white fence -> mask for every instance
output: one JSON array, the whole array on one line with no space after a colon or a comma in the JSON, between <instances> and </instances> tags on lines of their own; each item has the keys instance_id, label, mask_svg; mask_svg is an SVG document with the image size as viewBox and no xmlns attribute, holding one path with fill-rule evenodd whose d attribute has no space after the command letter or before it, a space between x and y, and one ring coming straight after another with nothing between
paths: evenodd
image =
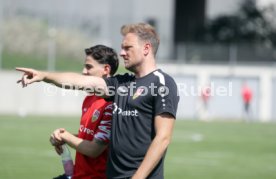
<instances>
[{"instance_id":1,"label":"white fence","mask_svg":"<svg viewBox=\"0 0 276 179\"><path fill-rule=\"evenodd\" d=\"M270 66L263 67L253 66L246 66L206 65L196 65L164 64L158 66L162 69L165 69L165 71L175 77L176 82L178 83L179 87L180 101L178 112L178 117L189 118L216 119L237 119L248 118L252 120L270 121L276 119L276 94L275 96L276 88L276 66ZM243 108L244 108L241 93L241 87L244 82L246 82L253 92L253 98L250 107L250 112L249 116L245 116ZM211 91L213 91L209 100L208 108L203 110L202 109L202 102L200 97L200 93L195 94L191 94L194 89L190 87L196 86L194 88L202 89L207 85L211 85ZM185 84L188 88L188 92L179 86ZM224 90L223 93L219 94L220 90Z\"/></svg>"},{"instance_id":2,"label":"white fence","mask_svg":"<svg viewBox=\"0 0 276 179\"><path fill-rule=\"evenodd\" d=\"M178 85L178 90L180 97L178 113L178 118L200 119L228 119L228 120L244 118L244 113L241 92L240 93L242 84L245 80L253 92L253 97L250 109L250 120L272 121L276 119L276 72L273 67L252 67L238 66L234 67L224 66L188 65L160 64L159 67L169 74L173 76ZM80 115L81 105L86 93L79 91L63 90L45 83L39 83L31 85L23 89L15 82L21 77L21 73L13 71L2 71L0 74L1 91L0 110L0 114L17 114L21 116L30 114L43 115ZM207 84L211 87L211 96L209 100L208 108L203 111L199 90Z\"/></svg>"},{"instance_id":3,"label":"white fence","mask_svg":"<svg viewBox=\"0 0 276 179\"><path fill-rule=\"evenodd\" d=\"M34 115L77 115L81 114L81 109L82 101L84 98L84 92L78 91L62 90L54 86L44 83L37 83L30 85L26 88L23 88L15 82L21 77L21 73L17 72L7 72L3 71L5 72L0 72L0 80L1 86L0 93L1 91L0 110L0 114L18 114L19 116L23 116L31 114Z\"/></svg>"}]
</instances>

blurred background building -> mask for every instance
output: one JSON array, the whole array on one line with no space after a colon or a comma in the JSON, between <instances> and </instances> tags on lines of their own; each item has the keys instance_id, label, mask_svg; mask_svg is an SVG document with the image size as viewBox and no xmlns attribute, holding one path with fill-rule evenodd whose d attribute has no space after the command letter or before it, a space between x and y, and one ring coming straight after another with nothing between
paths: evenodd
<instances>
[{"instance_id":1,"label":"blurred background building","mask_svg":"<svg viewBox=\"0 0 276 179\"><path fill-rule=\"evenodd\" d=\"M240 89L245 80L252 89L253 95L250 119L268 121L276 119L276 95L272 92L276 92L276 22L275 18L276 12L276 2L272 0L234 0L230 1L212 0L153 0L149 1L121 0L114 1L110 0L101 1L91 0L61 0L57 1L51 0L46 1L24 0L0 0L0 52L1 84L7 84L0 90L4 100L0 101L0 113L19 114L78 114L82 98L73 93L62 96L59 92L47 96L45 90L57 90L48 86L42 89L37 86L22 91L15 83L20 74L4 70L13 70L15 66L24 66L50 70L68 70L81 71L84 56L83 49L96 44L104 44L112 46L119 52L121 40L120 27L125 23L147 22L156 27L161 39L161 44L158 54L158 62L160 67L175 77L180 86L184 84L190 89L189 94L180 93L181 97L179 113L179 118L204 119L222 118L227 119L239 119L244 118L242 101ZM218 87L226 87L228 96L219 96L215 94L210 97L207 112L202 112L200 102L200 93L192 94L191 88L203 87L212 83L215 91Z\"/></svg>"}]
</instances>

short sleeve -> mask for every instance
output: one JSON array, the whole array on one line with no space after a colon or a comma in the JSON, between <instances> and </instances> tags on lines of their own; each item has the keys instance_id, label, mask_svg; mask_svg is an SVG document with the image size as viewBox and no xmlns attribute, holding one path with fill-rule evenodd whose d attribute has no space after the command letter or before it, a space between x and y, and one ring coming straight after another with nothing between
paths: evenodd
<instances>
[{"instance_id":1,"label":"short sleeve","mask_svg":"<svg viewBox=\"0 0 276 179\"><path fill-rule=\"evenodd\" d=\"M169 76L164 76L163 74L159 73L161 76L161 80L159 75L158 79L156 95L154 98L154 106L155 116L163 113L167 113L171 114L175 119L176 117L177 110L179 99L179 97L177 93L177 86L174 80Z\"/></svg>"},{"instance_id":2,"label":"short sleeve","mask_svg":"<svg viewBox=\"0 0 276 179\"><path fill-rule=\"evenodd\" d=\"M114 99L115 92L114 94L114 92L118 84L117 76L112 77L104 78L104 79L106 83L106 85L108 89L108 94L106 98L104 98L108 101L113 101Z\"/></svg>"},{"instance_id":3,"label":"short sleeve","mask_svg":"<svg viewBox=\"0 0 276 179\"><path fill-rule=\"evenodd\" d=\"M115 75L114 77L112 77L104 78L105 81L107 86L110 87L115 87L116 85L117 79Z\"/></svg>"},{"instance_id":4,"label":"short sleeve","mask_svg":"<svg viewBox=\"0 0 276 179\"><path fill-rule=\"evenodd\" d=\"M126 84L130 81L134 79L134 76L127 73L123 74L125 75L117 75L112 77L104 78L105 81L107 86L108 90L107 98L104 98L108 101L113 101L115 96L117 92L117 88L121 85L125 85Z\"/></svg>"}]
</instances>

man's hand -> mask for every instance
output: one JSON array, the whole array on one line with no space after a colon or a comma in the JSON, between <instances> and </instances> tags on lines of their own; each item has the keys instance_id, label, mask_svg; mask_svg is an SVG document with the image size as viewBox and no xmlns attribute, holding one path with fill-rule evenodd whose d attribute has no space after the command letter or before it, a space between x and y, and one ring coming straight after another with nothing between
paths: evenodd
<instances>
[{"instance_id":1,"label":"man's hand","mask_svg":"<svg viewBox=\"0 0 276 179\"><path fill-rule=\"evenodd\" d=\"M21 79L17 81L17 83L21 83L23 88L24 87L25 87L29 84L34 83L32 82L37 82L42 81L45 77L45 73L41 71L33 70L35 69L25 68L18 68L17 66L16 70L19 71L23 72L24 73Z\"/></svg>"},{"instance_id":2,"label":"man's hand","mask_svg":"<svg viewBox=\"0 0 276 179\"><path fill-rule=\"evenodd\" d=\"M65 129L64 128L61 128L57 129L51 134L50 139L50 143L55 147L55 151L56 151L58 155L62 155L61 154L63 151L62 146L65 142L62 140L61 135L61 134L65 132Z\"/></svg>"},{"instance_id":3,"label":"man's hand","mask_svg":"<svg viewBox=\"0 0 276 179\"><path fill-rule=\"evenodd\" d=\"M57 129L51 134L50 139L50 143L54 146L56 147L64 144L65 142L62 140L61 135L61 134L65 132L65 129L64 128L60 128L58 129Z\"/></svg>"}]
</instances>

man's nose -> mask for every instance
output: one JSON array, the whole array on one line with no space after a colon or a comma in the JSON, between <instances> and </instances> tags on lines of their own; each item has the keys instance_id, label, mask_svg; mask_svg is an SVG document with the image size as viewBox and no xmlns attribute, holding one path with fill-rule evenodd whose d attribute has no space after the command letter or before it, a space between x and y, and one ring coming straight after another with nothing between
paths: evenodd
<instances>
[{"instance_id":1,"label":"man's nose","mask_svg":"<svg viewBox=\"0 0 276 179\"><path fill-rule=\"evenodd\" d=\"M84 75L88 74L87 73L87 69L85 68L83 68L82 73Z\"/></svg>"},{"instance_id":2,"label":"man's nose","mask_svg":"<svg viewBox=\"0 0 276 179\"><path fill-rule=\"evenodd\" d=\"M125 50L122 49L120 52L120 56L125 56L126 55Z\"/></svg>"}]
</instances>

